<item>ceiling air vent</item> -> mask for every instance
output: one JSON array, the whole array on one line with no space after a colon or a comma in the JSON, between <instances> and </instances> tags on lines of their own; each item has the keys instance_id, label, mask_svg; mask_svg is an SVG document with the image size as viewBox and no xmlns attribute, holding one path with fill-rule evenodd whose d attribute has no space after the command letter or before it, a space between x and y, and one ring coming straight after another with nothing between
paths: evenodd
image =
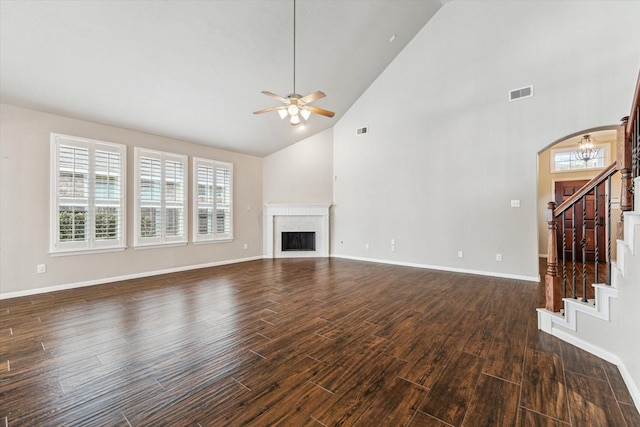
<instances>
[{"instance_id":1,"label":"ceiling air vent","mask_svg":"<svg viewBox=\"0 0 640 427\"><path fill-rule=\"evenodd\" d=\"M358 128L356 131L356 135L362 135L367 133L368 131L368 127L361 127L363 128Z\"/></svg>"},{"instance_id":2,"label":"ceiling air vent","mask_svg":"<svg viewBox=\"0 0 640 427\"><path fill-rule=\"evenodd\" d=\"M533 86L531 85L526 87L513 90L512 89L509 93L509 101L513 101L519 99L525 98L534 96L533 95Z\"/></svg>"}]
</instances>

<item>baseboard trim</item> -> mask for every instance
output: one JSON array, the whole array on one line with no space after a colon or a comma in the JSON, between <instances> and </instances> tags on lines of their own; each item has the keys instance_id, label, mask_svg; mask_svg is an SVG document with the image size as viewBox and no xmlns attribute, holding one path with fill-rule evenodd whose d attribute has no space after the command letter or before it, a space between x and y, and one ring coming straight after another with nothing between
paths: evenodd
<instances>
[{"instance_id":1,"label":"baseboard trim","mask_svg":"<svg viewBox=\"0 0 640 427\"><path fill-rule=\"evenodd\" d=\"M579 338L574 335L555 328L553 328L550 333L554 336L566 342L595 355L617 366L630 393L636 407L640 410L640 390L637 385L633 380L631 375L623 362L618 356L603 349Z\"/></svg>"},{"instance_id":2,"label":"baseboard trim","mask_svg":"<svg viewBox=\"0 0 640 427\"><path fill-rule=\"evenodd\" d=\"M20 297L71 289L97 285L124 280L128 280L159 275L219 266L232 264L256 260L263 259L262 255L258 256L200 264L153 271L130 274L129 275L117 276L92 280L52 286L22 291L4 293L0 293L0 300Z\"/></svg>"},{"instance_id":3,"label":"baseboard trim","mask_svg":"<svg viewBox=\"0 0 640 427\"><path fill-rule=\"evenodd\" d=\"M329 256L336 258L347 259L359 261L378 263L420 268L460 273L502 278L534 282L539 283L540 281L540 276L526 276L495 272L491 272L476 270L434 265L396 261L358 257L336 254L332 254Z\"/></svg>"}]
</instances>

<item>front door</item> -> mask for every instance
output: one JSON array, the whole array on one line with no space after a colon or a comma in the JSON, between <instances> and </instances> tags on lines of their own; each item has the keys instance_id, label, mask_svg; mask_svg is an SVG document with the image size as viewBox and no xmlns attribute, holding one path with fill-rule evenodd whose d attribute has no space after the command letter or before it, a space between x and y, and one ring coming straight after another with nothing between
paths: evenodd
<instances>
[{"instance_id":1,"label":"front door","mask_svg":"<svg viewBox=\"0 0 640 427\"><path fill-rule=\"evenodd\" d=\"M606 244L604 239L605 233L605 201L604 188L599 188L597 207L597 217L596 219L595 198L593 192L587 194L585 199L586 205L586 210L583 214L582 199L577 202L575 206L576 257L576 261L582 261L582 250L581 241L583 237L583 229L586 230L586 257L587 261L594 261L596 252L595 226L597 221L598 225L597 229L598 257L598 261L606 261ZM587 180L575 180L571 181L559 181L555 183L555 201L557 206L570 197L587 183ZM572 222L573 210L570 208L565 211L564 224L566 242L565 255L567 261L571 261L571 251L573 242L572 227ZM558 240L558 251L559 257L562 257L562 236ZM562 222L558 225L562 228Z\"/></svg>"}]
</instances>

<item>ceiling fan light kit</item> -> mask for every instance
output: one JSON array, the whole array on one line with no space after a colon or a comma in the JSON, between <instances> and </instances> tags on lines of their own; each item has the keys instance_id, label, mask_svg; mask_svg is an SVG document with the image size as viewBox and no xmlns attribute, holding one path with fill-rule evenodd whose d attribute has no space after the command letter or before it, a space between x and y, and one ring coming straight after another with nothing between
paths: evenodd
<instances>
[{"instance_id":1,"label":"ceiling fan light kit","mask_svg":"<svg viewBox=\"0 0 640 427\"><path fill-rule=\"evenodd\" d=\"M313 113L329 117L333 117L335 113L331 111L312 106L307 104L326 96L322 91L317 91L305 96L298 95L295 90L295 76L296 30L296 0L293 0L293 93L289 95L285 98L268 91L262 91L262 93L280 101L284 105L277 107L272 107L253 112L256 114L260 114L272 111L278 111L281 120L288 116L291 125L295 126L301 123L300 115L305 122Z\"/></svg>"}]
</instances>

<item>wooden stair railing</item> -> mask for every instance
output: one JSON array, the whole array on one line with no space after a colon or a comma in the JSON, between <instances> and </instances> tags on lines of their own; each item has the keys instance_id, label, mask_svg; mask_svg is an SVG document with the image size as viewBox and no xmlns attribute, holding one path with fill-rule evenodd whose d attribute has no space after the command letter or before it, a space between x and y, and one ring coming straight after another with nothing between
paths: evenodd
<instances>
[{"instance_id":1,"label":"wooden stair railing","mask_svg":"<svg viewBox=\"0 0 640 427\"><path fill-rule=\"evenodd\" d=\"M623 224L624 218L624 212L633 210L633 194L634 190L633 186L634 178L640 176L640 132L639 128L640 116L640 70L639 72L635 92L630 115L622 118L622 124L618 129L617 136L618 168L621 172L621 179L622 183L620 204L621 210L621 221ZM623 227L618 227L619 233L623 231ZM624 237L619 234L618 238Z\"/></svg>"},{"instance_id":2,"label":"wooden stair railing","mask_svg":"<svg viewBox=\"0 0 640 427\"><path fill-rule=\"evenodd\" d=\"M597 186L603 182L617 171L617 162L615 161L588 182L579 190L553 210L553 216L557 217L581 199L585 195L591 191Z\"/></svg>"},{"instance_id":3,"label":"wooden stair railing","mask_svg":"<svg viewBox=\"0 0 640 427\"><path fill-rule=\"evenodd\" d=\"M548 246L547 271L545 277L546 309L556 313L562 310L562 299L567 297L567 278L566 239L567 235L565 215L571 209L571 218L575 221L577 203L582 202L583 228L586 222L585 209L586 195L594 194L594 207L597 211L597 198L606 193L606 221L607 273L608 277L607 284L611 284L611 185L611 177L619 170L621 174L621 183L620 204L621 214L617 229L617 238L624 239L624 213L634 210L634 202L633 193L640 190L634 187L634 179L640 175L640 72L639 70L630 115L623 118L617 130L617 160L589 182L569 199L556 208L554 201L549 203L544 217L548 224ZM578 294L576 287L577 268L576 264L576 230L574 226L570 229L572 240L571 259L571 298L577 298ZM585 231L584 227L580 244L582 252L582 301L587 301L587 272ZM595 241L594 284L598 281L599 242L597 242L597 232L594 232ZM558 232L562 232L562 280L558 275ZM600 193L599 187L606 185L605 193ZM558 230L558 217L562 222L562 228ZM595 226L598 227L598 213L596 212Z\"/></svg>"},{"instance_id":4,"label":"wooden stair railing","mask_svg":"<svg viewBox=\"0 0 640 427\"><path fill-rule=\"evenodd\" d=\"M546 309L558 313L562 307L562 299L568 297L568 261L571 265L571 297L577 298L579 293L585 303L588 295L587 282L592 275L596 284L599 274L600 246L606 244L606 258L610 284L611 240L611 178L618 171L616 162L614 162L586 184L557 208L555 202L549 202L545 216L548 226L548 233L547 270L545 278ZM588 275L587 260L586 216L588 195L593 195L594 215L594 244L595 248L593 273ZM577 286L578 273L577 259L580 254L582 288L581 293ZM598 212L598 197L606 197L606 212ZM599 242L597 238L599 226L606 226L605 242ZM578 231L575 225L577 215L582 217L581 241L577 240ZM567 244L567 233L571 239L571 260L566 260ZM562 244L561 261L558 254L558 233L560 233ZM567 212L571 214L571 228L565 228ZM558 264L562 265L562 277L558 275ZM579 243L580 253L576 250Z\"/></svg>"}]
</instances>

